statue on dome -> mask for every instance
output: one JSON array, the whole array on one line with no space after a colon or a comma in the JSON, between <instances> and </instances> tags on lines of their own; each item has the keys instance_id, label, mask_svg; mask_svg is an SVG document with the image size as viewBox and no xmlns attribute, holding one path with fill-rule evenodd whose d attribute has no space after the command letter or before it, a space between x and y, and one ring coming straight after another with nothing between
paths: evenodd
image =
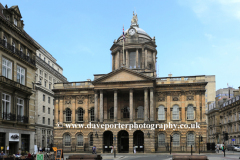
<instances>
[{"instance_id":1,"label":"statue on dome","mask_svg":"<svg viewBox=\"0 0 240 160\"><path fill-rule=\"evenodd\" d=\"M137 25L138 20L137 16L138 15L133 12L133 17L131 21L132 26L133 25Z\"/></svg>"}]
</instances>

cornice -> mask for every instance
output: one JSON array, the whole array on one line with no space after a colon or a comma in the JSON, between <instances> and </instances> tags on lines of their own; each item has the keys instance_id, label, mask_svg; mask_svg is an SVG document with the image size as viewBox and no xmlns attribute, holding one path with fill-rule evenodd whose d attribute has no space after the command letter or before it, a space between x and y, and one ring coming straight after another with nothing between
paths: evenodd
<instances>
[{"instance_id":1,"label":"cornice","mask_svg":"<svg viewBox=\"0 0 240 160\"><path fill-rule=\"evenodd\" d=\"M183 83L169 84L156 84L157 87L161 87L159 86L163 87L176 86L198 86L205 85L203 86L207 85L208 82L197 82L193 83Z\"/></svg>"},{"instance_id":2,"label":"cornice","mask_svg":"<svg viewBox=\"0 0 240 160\"><path fill-rule=\"evenodd\" d=\"M37 88L35 89L43 92L53 97L54 97L54 94L42 88L42 87L37 86L34 88Z\"/></svg>"},{"instance_id":3,"label":"cornice","mask_svg":"<svg viewBox=\"0 0 240 160\"><path fill-rule=\"evenodd\" d=\"M42 59L37 56L36 57L36 64L40 65L42 67L47 70L48 70L48 72L52 73L52 74L64 82L67 82L67 78L65 77L53 68L47 63L42 60Z\"/></svg>"}]
</instances>

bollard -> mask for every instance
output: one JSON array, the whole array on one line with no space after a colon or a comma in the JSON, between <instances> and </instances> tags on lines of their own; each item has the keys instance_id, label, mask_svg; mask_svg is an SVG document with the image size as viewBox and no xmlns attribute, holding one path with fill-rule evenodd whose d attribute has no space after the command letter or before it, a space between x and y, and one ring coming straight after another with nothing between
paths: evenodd
<instances>
[{"instance_id":1,"label":"bollard","mask_svg":"<svg viewBox=\"0 0 240 160\"><path fill-rule=\"evenodd\" d=\"M116 158L116 151L114 147L114 158Z\"/></svg>"}]
</instances>

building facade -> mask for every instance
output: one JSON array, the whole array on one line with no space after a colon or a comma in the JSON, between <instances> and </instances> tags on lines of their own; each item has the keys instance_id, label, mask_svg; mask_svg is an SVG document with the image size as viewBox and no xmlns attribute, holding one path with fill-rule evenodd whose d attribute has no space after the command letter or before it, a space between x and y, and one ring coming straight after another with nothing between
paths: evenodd
<instances>
[{"instance_id":1,"label":"building facade","mask_svg":"<svg viewBox=\"0 0 240 160\"><path fill-rule=\"evenodd\" d=\"M24 31L24 25L20 11L17 5L9 8L0 4L0 67L0 105L1 103L0 112L0 151L11 154L15 154L22 151L28 151L33 152L35 126L34 116L35 118L35 110L34 105L35 97L32 88L34 82L36 66L35 58L37 49L40 49L34 42L32 38Z\"/></svg>"},{"instance_id":2,"label":"building facade","mask_svg":"<svg viewBox=\"0 0 240 160\"><path fill-rule=\"evenodd\" d=\"M228 134L228 139L229 140L225 141L226 146L228 144L240 144L240 126L239 122L240 118L240 101L239 90L237 93L235 90L235 97L231 98L221 98L221 100L217 99L220 97L216 97L216 101L213 103L209 104L209 112L207 113L208 121L209 121L208 128L208 142L213 142L216 144L222 144L224 141L223 136L223 132L229 133Z\"/></svg>"},{"instance_id":3,"label":"building facade","mask_svg":"<svg viewBox=\"0 0 240 160\"><path fill-rule=\"evenodd\" d=\"M54 94L52 90L53 88L54 83L67 82L67 78L62 75L63 71L62 67L58 65L55 58L38 43L35 41L36 45L40 48L36 53L36 65L37 69L35 73L35 83L40 82L41 84L42 85L37 85L34 87L35 91L35 100L36 98L35 105L35 125L35 134L34 143L39 149L39 147L44 148L51 148L51 147L53 143L53 135L54 113Z\"/></svg>"},{"instance_id":4,"label":"building facade","mask_svg":"<svg viewBox=\"0 0 240 160\"><path fill-rule=\"evenodd\" d=\"M231 87L227 87L229 88L222 88L217 90L216 93L216 97L218 97L218 99L227 98L233 98L234 96L234 91L237 91L238 93L238 90Z\"/></svg>"},{"instance_id":5,"label":"building facade","mask_svg":"<svg viewBox=\"0 0 240 160\"><path fill-rule=\"evenodd\" d=\"M137 21L137 16L134 13L130 28L124 32L125 42L122 35L115 41L111 48L112 62L112 72L105 74L100 74L94 75L94 81L88 81L65 83L58 83L54 85L55 114L54 139L54 145L59 148L63 148L65 152L68 151L90 151L93 145L97 146L98 152L107 152L111 150L111 146L115 146L118 152L127 152L132 153L134 146L138 152L157 152L169 150L170 135L173 135L173 150L178 151L190 151L190 145L197 146L199 136L201 135L206 143L206 135L207 127L205 113L205 88L207 84L205 80L205 76L196 76L166 77L156 78L156 60L157 52L156 48L155 37L151 38L143 29L139 28ZM88 128L90 121L93 125L108 125L112 126L119 124L138 125L138 128L125 128L119 127L108 129L100 128L102 127ZM170 123L180 125L190 126L190 124L199 124L201 129L191 128L170 128L164 129L161 125ZM154 130L141 126L160 125ZM72 124L76 124L78 126L67 128ZM81 129L81 125L86 126ZM123 50L123 42L124 44L124 53Z\"/></svg>"}]
</instances>

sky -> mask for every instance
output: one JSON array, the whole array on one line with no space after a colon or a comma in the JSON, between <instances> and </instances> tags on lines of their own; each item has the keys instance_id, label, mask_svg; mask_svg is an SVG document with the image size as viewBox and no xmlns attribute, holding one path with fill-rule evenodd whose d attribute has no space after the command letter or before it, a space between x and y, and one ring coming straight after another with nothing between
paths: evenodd
<instances>
[{"instance_id":1,"label":"sky","mask_svg":"<svg viewBox=\"0 0 240 160\"><path fill-rule=\"evenodd\" d=\"M216 75L216 89L222 88L226 88L228 84L237 89L240 85L240 75L238 71L240 64L240 0L130 0L113 1L111 0L49 0L1 0L1 4L10 6L14 5L18 5L25 25L24 30L47 50L56 59L58 64L63 68L63 75L67 78L69 82L84 81L88 79L94 79L94 74L106 74L111 72L111 55L110 48L113 44L114 39L117 39L122 33L122 28L124 24L126 30L130 27L133 11L137 13L139 27L146 31L151 37L156 37L157 53L157 68L159 77L167 77L170 72L174 76Z\"/></svg>"}]
</instances>

